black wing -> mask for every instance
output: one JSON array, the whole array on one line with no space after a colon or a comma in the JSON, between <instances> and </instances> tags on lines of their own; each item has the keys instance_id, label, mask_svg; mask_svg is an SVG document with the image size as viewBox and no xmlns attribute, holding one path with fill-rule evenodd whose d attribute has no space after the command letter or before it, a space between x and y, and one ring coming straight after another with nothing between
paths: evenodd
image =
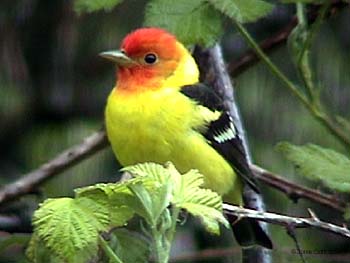
<instances>
[{"instance_id":1,"label":"black wing","mask_svg":"<svg viewBox=\"0 0 350 263\"><path fill-rule=\"evenodd\" d=\"M203 84L198 84L194 85L182 86L181 92L185 95L195 100L200 104L212 110L217 110L222 112L221 116L216 120L211 122L203 135L210 143L215 150L219 153L231 164L234 169L253 190L259 193L258 187L247 162L245 151L242 142L237 133L236 128L232 119L228 112L224 111L223 102L221 98L209 87Z\"/></svg>"}]
</instances>

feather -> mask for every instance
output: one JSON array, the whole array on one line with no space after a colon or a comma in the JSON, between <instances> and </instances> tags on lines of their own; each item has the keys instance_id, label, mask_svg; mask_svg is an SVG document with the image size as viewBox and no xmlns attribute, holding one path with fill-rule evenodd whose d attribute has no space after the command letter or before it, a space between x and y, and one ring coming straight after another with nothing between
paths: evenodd
<instances>
[{"instance_id":1,"label":"feather","mask_svg":"<svg viewBox=\"0 0 350 263\"><path fill-rule=\"evenodd\" d=\"M231 164L233 168L252 189L258 193L260 192L255 179L248 165L245 152L243 146L242 141L238 135L233 121L228 112L223 111L223 104L221 99L214 91L204 84L197 84L193 85L189 85L182 87L181 92L185 95L196 101L201 105L207 107L212 110L218 110L222 111L220 117L210 122L204 131L200 130L213 148Z\"/></svg>"}]
</instances>

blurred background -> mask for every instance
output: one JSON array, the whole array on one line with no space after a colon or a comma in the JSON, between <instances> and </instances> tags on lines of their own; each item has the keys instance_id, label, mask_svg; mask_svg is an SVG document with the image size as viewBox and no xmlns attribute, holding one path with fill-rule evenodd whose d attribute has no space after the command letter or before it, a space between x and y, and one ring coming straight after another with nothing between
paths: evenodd
<instances>
[{"instance_id":1,"label":"blurred background","mask_svg":"<svg viewBox=\"0 0 350 263\"><path fill-rule=\"evenodd\" d=\"M125 34L142 25L145 1L139 0L126 1L112 11L78 15L74 11L72 1L52 0L5 0L0 2L0 185L6 184L37 167L70 146L77 143L103 125L103 114L106 98L115 82L115 67L98 56L99 52L116 48ZM269 71L261 62L233 78L237 97L254 161L259 165L301 184L327 191L295 174L294 168L273 149L276 143L287 140L295 144L313 143L345 153L342 147L301 105L291 94ZM321 97L331 112L350 119L350 11L348 7L323 24L312 48L312 57L317 81L323 88ZM31 232L30 219L39 202L49 197L74 196L73 188L101 182L117 181L119 167L109 147L52 180L41 187L38 192L11 203L0 210L0 214L21 221L14 229L0 223L0 238L6 237L9 232ZM304 255L308 262L350 262L350 241L331 234L309 229L300 229L296 232L302 248L311 252ZM337 223L344 222L343 216L335 211L301 200L296 204L278 191L262 185L262 191L269 211L298 216L308 216L306 208L312 208L320 218ZM229 234L219 240L203 233L197 223L191 221L180 228L173 254L177 257L197 249L218 247L223 251L232 245L233 240ZM295 11L293 5L279 5L269 17L247 26L257 40L263 39L278 31L289 22ZM283 227L269 225L276 249L271 254L275 262L300 262L293 243ZM222 43L226 61L232 63L248 48L228 21ZM286 44L270 54L272 58L293 80L297 79ZM25 262L23 248L17 245L0 252L0 262ZM235 261L231 255L218 259L206 260L200 262L240 262L240 249L233 249Z\"/></svg>"}]
</instances>

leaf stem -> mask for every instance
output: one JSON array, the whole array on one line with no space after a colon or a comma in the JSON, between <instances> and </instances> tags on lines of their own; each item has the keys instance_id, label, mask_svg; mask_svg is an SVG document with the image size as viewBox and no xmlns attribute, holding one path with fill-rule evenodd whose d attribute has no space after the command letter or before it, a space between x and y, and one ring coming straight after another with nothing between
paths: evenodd
<instances>
[{"instance_id":1,"label":"leaf stem","mask_svg":"<svg viewBox=\"0 0 350 263\"><path fill-rule=\"evenodd\" d=\"M350 139L345 132L336 125L325 113L321 112L317 104L314 104L309 101L302 92L298 89L296 85L291 82L286 76L270 59L260 48L259 46L242 25L242 24L235 20L233 20L234 24L239 32L244 38L247 42L254 50L261 59L268 67L276 77L280 79L292 93L294 95L298 98L307 109L311 112L313 116L325 126L340 142L344 144L347 149L350 150Z\"/></svg>"},{"instance_id":2,"label":"leaf stem","mask_svg":"<svg viewBox=\"0 0 350 263\"><path fill-rule=\"evenodd\" d=\"M99 236L99 242L105 253L109 258L111 263L123 263L123 262L114 252L111 248L106 240L100 235Z\"/></svg>"},{"instance_id":3,"label":"leaf stem","mask_svg":"<svg viewBox=\"0 0 350 263\"><path fill-rule=\"evenodd\" d=\"M278 68L270 59L260 48L259 46L244 27L239 22L234 20L234 23L236 27L239 32L245 39L250 46L254 49L256 53L274 74L287 86L294 95L302 101L305 106L309 108L311 107L307 99L304 95L286 76L283 72L278 69Z\"/></svg>"},{"instance_id":4,"label":"leaf stem","mask_svg":"<svg viewBox=\"0 0 350 263\"><path fill-rule=\"evenodd\" d=\"M154 249L156 260L157 263L167 263L169 255L167 255L166 250L163 246L163 242L162 240L163 238L162 233L159 232L156 226L151 226L151 231L153 239L154 245Z\"/></svg>"},{"instance_id":5,"label":"leaf stem","mask_svg":"<svg viewBox=\"0 0 350 263\"><path fill-rule=\"evenodd\" d=\"M314 38L316 34L319 30L323 20L324 20L325 17L328 9L332 3L332 1L328 1L322 6L317 17L315 21L310 28L308 38L307 38L302 50L300 54L299 60L300 60L306 50L310 49L310 47ZM306 19L306 15L304 12L303 18L298 15L298 19L299 21L303 20L305 22L299 22L305 24ZM300 4L302 3L297 3L297 5Z\"/></svg>"},{"instance_id":6,"label":"leaf stem","mask_svg":"<svg viewBox=\"0 0 350 263\"><path fill-rule=\"evenodd\" d=\"M297 16L299 24L303 26L307 26L307 23L305 15L305 11L304 4L299 2L297 3L296 4Z\"/></svg>"},{"instance_id":7,"label":"leaf stem","mask_svg":"<svg viewBox=\"0 0 350 263\"><path fill-rule=\"evenodd\" d=\"M181 209L179 208L175 205L173 205L172 208L171 225L170 229L166 232L168 232L166 236L167 238L167 244L166 253L168 256L169 258L170 253L171 245L175 235L177 222L179 215Z\"/></svg>"}]
</instances>

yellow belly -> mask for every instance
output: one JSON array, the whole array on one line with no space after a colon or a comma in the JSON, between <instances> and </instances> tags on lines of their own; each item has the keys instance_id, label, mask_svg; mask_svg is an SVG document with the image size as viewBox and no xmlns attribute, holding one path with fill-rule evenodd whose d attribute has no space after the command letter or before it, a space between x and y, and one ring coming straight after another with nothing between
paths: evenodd
<instances>
[{"instance_id":1,"label":"yellow belly","mask_svg":"<svg viewBox=\"0 0 350 263\"><path fill-rule=\"evenodd\" d=\"M148 91L138 95L131 95L123 93L119 93L114 89L109 96L105 113L107 133L114 152L120 163L124 166L145 162L154 162L162 164L168 161L173 162L177 169L183 173L191 169L198 169L205 177L205 186L223 195L230 193L229 202L241 204L241 184L231 166L209 145L201 134L193 128L204 128L207 117L200 113L197 105L174 89L164 89L156 92Z\"/></svg>"}]
</instances>

